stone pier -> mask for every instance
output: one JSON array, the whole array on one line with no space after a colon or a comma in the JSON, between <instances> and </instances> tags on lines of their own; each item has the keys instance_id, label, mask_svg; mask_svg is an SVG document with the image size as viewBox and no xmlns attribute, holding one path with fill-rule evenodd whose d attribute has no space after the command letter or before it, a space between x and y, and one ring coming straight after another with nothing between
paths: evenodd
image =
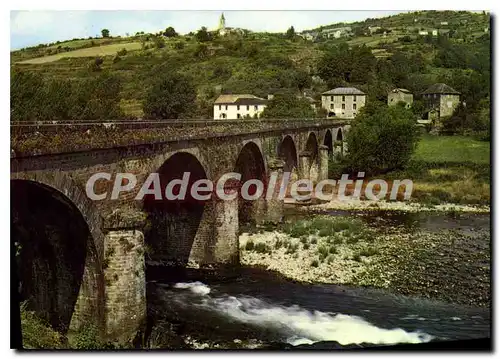
<instances>
[{"instance_id":1,"label":"stone pier","mask_svg":"<svg viewBox=\"0 0 500 359\"><path fill-rule=\"evenodd\" d=\"M146 321L146 291L145 268L145 253L143 229L145 224L145 217L143 213L131 211L126 213L121 212L113 214L105 221L105 228L106 232L104 254L105 305L105 337L121 343L129 343L144 332Z\"/></svg>"},{"instance_id":2,"label":"stone pier","mask_svg":"<svg viewBox=\"0 0 500 359\"><path fill-rule=\"evenodd\" d=\"M328 179L328 175L329 149L328 147L324 145L320 145L319 147L320 165L320 169L319 173L318 180L319 181L326 179Z\"/></svg>"},{"instance_id":3,"label":"stone pier","mask_svg":"<svg viewBox=\"0 0 500 359\"><path fill-rule=\"evenodd\" d=\"M268 159L268 167L270 175L277 173L276 181L272 189L272 195L270 198L266 198L267 204L267 212L266 221L273 223L280 223L283 215L283 208L284 200L279 198L283 177L284 161L279 159Z\"/></svg>"}]
</instances>

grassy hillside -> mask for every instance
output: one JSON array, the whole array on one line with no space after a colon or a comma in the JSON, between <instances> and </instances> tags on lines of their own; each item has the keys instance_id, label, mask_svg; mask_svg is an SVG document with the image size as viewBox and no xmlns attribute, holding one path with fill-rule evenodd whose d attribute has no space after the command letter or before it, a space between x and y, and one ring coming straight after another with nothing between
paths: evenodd
<instances>
[{"instance_id":1,"label":"grassy hillside","mask_svg":"<svg viewBox=\"0 0 500 359\"><path fill-rule=\"evenodd\" d=\"M193 36L187 35L165 40L164 46L158 45L154 34L148 34L129 37L98 39L74 39L70 41L38 46L11 52L11 67L40 74L46 79L63 79L80 80L94 75L91 65L97 55L104 59L99 71L107 71L122 79L121 105L127 115L142 116L142 102L153 80L164 71L176 71L190 76L196 84L201 117L211 117L211 103L221 93L252 93L261 97L278 90L287 89L319 98L319 94L329 88L329 84L318 76L318 61L334 46L346 42L350 46L367 45L377 59L386 59L399 52L407 54L420 53L425 61L424 70L414 74L411 82L416 84L412 91L420 91L429 84L446 78L451 71L449 67L438 66L433 62L438 52L432 41L416 34L420 28L434 28L443 21L448 21L447 30L454 32L448 41L458 44L470 44L472 53L476 47L476 39L485 34L483 29L489 26L489 15L464 12L435 12L431 11L397 15L379 19L370 19L348 25L353 28L354 36L340 39L319 39L313 42L297 37L288 40L283 34L259 33L249 33L216 38L202 44ZM372 82L352 83L365 91L371 91L378 86L381 94L389 87L397 85L386 81L382 85ZM365 34L369 26L381 26L387 33ZM124 48L128 51L123 56L116 56L117 52ZM308 81L300 81L304 73L308 76ZM333 27L339 24L332 24L327 27ZM465 73L468 69L459 69Z\"/></svg>"}]
</instances>

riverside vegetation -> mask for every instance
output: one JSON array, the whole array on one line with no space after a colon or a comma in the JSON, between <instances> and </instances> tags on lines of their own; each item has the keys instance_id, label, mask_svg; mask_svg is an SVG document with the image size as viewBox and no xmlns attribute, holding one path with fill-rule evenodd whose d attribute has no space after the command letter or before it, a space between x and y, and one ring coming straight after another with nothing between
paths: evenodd
<instances>
[{"instance_id":1,"label":"riverside vegetation","mask_svg":"<svg viewBox=\"0 0 500 359\"><path fill-rule=\"evenodd\" d=\"M276 271L288 278L302 282L319 283L330 283L383 288L399 293L471 305L490 306L490 240L489 225L483 217L468 217L454 213L446 214L437 221L445 223L451 218L472 221L471 229L460 227L438 228L418 226L418 219L404 214L410 220L405 223L395 223L387 220L387 213L381 212L374 215L353 212L344 214L350 217L317 215L296 221L292 220L275 228L262 228L240 235L241 261L244 265L261 266L268 270Z\"/></svg>"}]
</instances>

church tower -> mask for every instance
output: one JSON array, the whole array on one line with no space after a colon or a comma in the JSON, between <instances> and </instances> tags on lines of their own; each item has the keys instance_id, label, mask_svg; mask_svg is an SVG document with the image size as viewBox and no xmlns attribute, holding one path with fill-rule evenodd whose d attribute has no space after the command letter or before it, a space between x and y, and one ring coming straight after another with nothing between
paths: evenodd
<instances>
[{"instance_id":1,"label":"church tower","mask_svg":"<svg viewBox=\"0 0 500 359\"><path fill-rule=\"evenodd\" d=\"M223 13L222 12L219 22L219 30L224 29L225 29L225 18Z\"/></svg>"}]
</instances>

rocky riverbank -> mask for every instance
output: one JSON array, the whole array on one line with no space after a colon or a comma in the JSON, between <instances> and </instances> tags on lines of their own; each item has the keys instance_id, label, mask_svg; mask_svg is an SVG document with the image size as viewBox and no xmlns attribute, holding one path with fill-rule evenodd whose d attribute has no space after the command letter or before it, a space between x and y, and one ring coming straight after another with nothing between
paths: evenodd
<instances>
[{"instance_id":1,"label":"rocky riverbank","mask_svg":"<svg viewBox=\"0 0 500 359\"><path fill-rule=\"evenodd\" d=\"M380 211L367 216L361 212L341 217L317 215L278 227L273 230L261 230L256 233L243 233L240 238L241 264L251 266L257 266L276 271L293 280L314 283L331 283L384 288L399 293L476 306L490 306L490 228L489 215L452 212L440 215L419 213L413 220L395 221Z\"/></svg>"}]
</instances>

